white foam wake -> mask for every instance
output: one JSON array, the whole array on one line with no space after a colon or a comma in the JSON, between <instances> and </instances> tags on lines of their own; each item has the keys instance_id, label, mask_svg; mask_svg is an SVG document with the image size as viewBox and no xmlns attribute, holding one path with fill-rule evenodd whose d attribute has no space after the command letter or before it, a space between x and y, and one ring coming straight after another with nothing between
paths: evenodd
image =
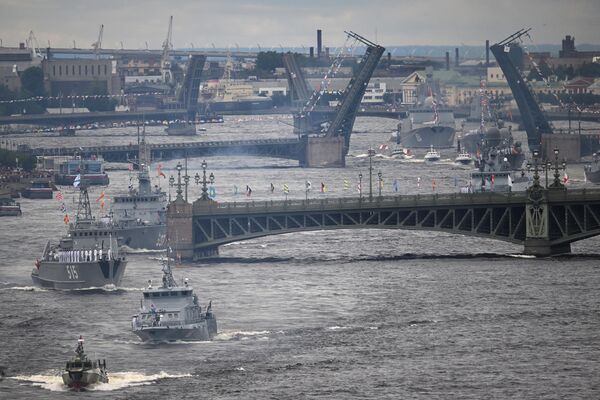
<instances>
[{"instance_id":1,"label":"white foam wake","mask_svg":"<svg viewBox=\"0 0 600 400\"><path fill-rule=\"evenodd\" d=\"M161 379L174 379L186 377L190 377L192 374L172 374L162 371L156 374L152 374L148 375L140 372L133 372L129 371L125 372L108 372L109 383L101 383L90 386L85 390L98 391L112 391L134 386L150 385L155 383ZM63 383L61 375L47 375L39 374L37 375L24 375L11 377L11 379L27 382L31 382L32 386L36 386L51 391L66 391L71 390Z\"/></svg>"},{"instance_id":2,"label":"white foam wake","mask_svg":"<svg viewBox=\"0 0 600 400\"><path fill-rule=\"evenodd\" d=\"M0 289L1 290L10 290L27 291L44 292L48 290L46 289L34 286L24 286L20 287L16 286L14 287L9 287Z\"/></svg>"},{"instance_id":3,"label":"white foam wake","mask_svg":"<svg viewBox=\"0 0 600 400\"><path fill-rule=\"evenodd\" d=\"M270 334L270 331L227 331L217 334L214 338L214 340L219 340L223 341L232 340L245 340L251 337L260 336L264 336Z\"/></svg>"}]
</instances>

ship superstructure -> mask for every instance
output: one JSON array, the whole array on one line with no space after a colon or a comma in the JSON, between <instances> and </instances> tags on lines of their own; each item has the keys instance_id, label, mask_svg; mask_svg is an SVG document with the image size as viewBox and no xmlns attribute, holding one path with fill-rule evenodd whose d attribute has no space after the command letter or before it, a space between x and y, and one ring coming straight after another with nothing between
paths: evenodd
<instances>
[{"instance_id":1,"label":"ship superstructure","mask_svg":"<svg viewBox=\"0 0 600 400\"><path fill-rule=\"evenodd\" d=\"M138 185L137 189L131 184L127 195L114 196L111 209L113 222L119 238L119 244L138 249L163 249L164 245L166 229L166 217L167 195L158 186L152 187L149 170L150 160L149 149L145 141L145 137L143 133L139 145L138 168Z\"/></svg>"},{"instance_id":2,"label":"ship superstructure","mask_svg":"<svg viewBox=\"0 0 600 400\"><path fill-rule=\"evenodd\" d=\"M133 333L140 337L143 341L156 342L183 340L211 340L217 332L216 316L212 312L212 306L210 301L204 312L200 304L198 297L194 292L187 279L180 284L176 282L172 274L170 264L167 258L163 265L163 271L162 286L154 288L150 279L148 287L143 291L140 313L133 318L132 323Z\"/></svg>"}]
</instances>

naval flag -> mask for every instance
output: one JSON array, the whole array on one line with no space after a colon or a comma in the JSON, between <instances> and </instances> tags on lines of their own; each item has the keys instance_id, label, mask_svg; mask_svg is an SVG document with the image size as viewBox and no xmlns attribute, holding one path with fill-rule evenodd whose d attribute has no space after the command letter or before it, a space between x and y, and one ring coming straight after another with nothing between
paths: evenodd
<instances>
[{"instance_id":1,"label":"naval flag","mask_svg":"<svg viewBox=\"0 0 600 400\"><path fill-rule=\"evenodd\" d=\"M79 173L75 178L73 182L73 186L75 187L79 187L79 186L81 182L81 176Z\"/></svg>"}]
</instances>

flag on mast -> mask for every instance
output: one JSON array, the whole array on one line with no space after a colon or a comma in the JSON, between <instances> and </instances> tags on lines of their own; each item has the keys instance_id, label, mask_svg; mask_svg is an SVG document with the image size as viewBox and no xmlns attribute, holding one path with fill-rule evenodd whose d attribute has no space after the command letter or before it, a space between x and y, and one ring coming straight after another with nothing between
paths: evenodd
<instances>
[{"instance_id":1,"label":"flag on mast","mask_svg":"<svg viewBox=\"0 0 600 400\"><path fill-rule=\"evenodd\" d=\"M73 186L75 187L79 187L79 186L81 182L81 176L79 173L75 178L73 182Z\"/></svg>"},{"instance_id":2,"label":"flag on mast","mask_svg":"<svg viewBox=\"0 0 600 400\"><path fill-rule=\"evenodd\" d=\"M158 164L157 169L157 171L158 177L162 177L161 176L166 179L166 175L162 172L162 164Z\"/></svg>"}]
</instances>

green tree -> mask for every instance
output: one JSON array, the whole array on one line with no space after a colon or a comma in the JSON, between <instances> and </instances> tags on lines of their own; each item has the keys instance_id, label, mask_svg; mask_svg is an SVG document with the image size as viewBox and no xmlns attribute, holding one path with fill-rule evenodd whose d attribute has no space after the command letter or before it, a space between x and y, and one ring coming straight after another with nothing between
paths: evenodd
<instances>
[{"instance_id":1,"label":"green tree","mask_svg":"<svg viewBox=\"0 0 600 400\"><path fill-rule=\"evenodd\" d=\"M28 68L20 74L20 78L23 91L25 95L34 96L45 96L44 79L43 72L41 68L37 67Z\"/></svg>"},{"instance_id":2,"label":"green tree","mask_svg":"<svg viewBox=\"0 0 600 400\"><path fill-rule=\"evenodd\" d=\"M282 53L277 52L273 51L269 51L265 52L259 52L257 56L256 63L256 69L258 70L271 72L271 73L275 71L275 68L283 67Z\"/></svg>"},{"instance_id":3,"label":"green tree","mask_svg":"<svg viewBox=\"0 0 600 400\"><path fill-rule=\"evenodd\" d=\"M84 101L84 106L92 112L99 111L114 111L115 107L117 103L117 100L107 97L108 93L106 87L99 83L100 82L95 82L92 86L85 90L83 94L88 97Z\"/></svg>"}]
</instances>

